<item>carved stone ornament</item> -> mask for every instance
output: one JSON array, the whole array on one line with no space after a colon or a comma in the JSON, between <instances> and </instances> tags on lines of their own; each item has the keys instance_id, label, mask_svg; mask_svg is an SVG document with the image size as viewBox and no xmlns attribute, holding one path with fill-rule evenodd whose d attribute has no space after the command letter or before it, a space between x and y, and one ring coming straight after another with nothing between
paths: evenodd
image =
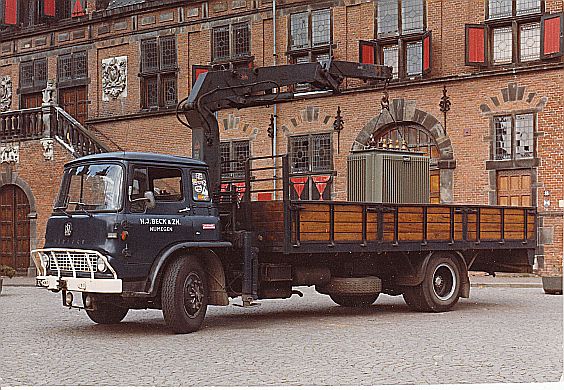
<instances>
[{"instance_id":1,"label":"carved stone ornament","mask_svg":"<svg viewBox=\"0 0 564 390\"><path fill-rule=\"evenodd\" d=\"M54 139L48 138L44 138L40 140L40 142L43 148L43 154L45 161L51 161L54 159L53 140Z\"/></svg>"},{"instance_id":2,"label":"carved stone ornament","mask_svg":"<svg viewBox=\"0 0 564 390\"><path fill-rule=\"evenodd\" d=\"M102 101L110 101L110 98L115 100L119 97L127 97L127 56L109 58L102 60Z\"/></svg>"},{"instance_id":3,"label":"carved stone ornament","mask_svg":"<svg viewBox=\"0 0 564 390\"><path fill-rule=\"evenodd\" d=\"M16 145L8 144L0 147L0 163L19 163L19 145Z\"/></svg>"},{"instance_id":4,"label":"carved stone ornament","mask_svg":"<svg viewBox=\"0 0 564 390\"><path fill-rule=\"evenodd\" d=\"M57 97L56 93L57 91L56 84L54 80L48 80L47 83L46 87L42 92L42 101L43 105L57 104Z\"/></svg>"},{"instance_id":5,"label":"carved stone ornament","mask_svg":"<svg viewBox=\"0 0 564 390\"><path fill-rule=\"evenodd\" d=\"M4 76L0 78L0 112L6 111L10 109L12 100L12 82L10 76Z\"/></svg>"}]
</instances>

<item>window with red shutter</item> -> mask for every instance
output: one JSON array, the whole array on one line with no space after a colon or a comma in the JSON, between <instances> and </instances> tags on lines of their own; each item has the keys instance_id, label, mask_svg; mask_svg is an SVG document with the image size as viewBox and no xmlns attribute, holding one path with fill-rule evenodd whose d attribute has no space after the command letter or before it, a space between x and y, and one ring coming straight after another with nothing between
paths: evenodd
<instances>
[{"instance_id":1,"label":"window with red shutter","mask_svg":"<svg viewBox=\"0 0 564 390\"><path fill-rule=\"evenodd\" d=\"M486 33L487 27L484 25L473 25L465 25L466 47L466 60L465 58L466 65L486 65Z\"/></svg>"},{"instance_id":2,"label":"window with red shutter","mask_svg":"<svg viewBox=\"0 0 564 390\"><path fill-rule=\"evenodd\" d=\"M542 16L541 25L541 58L544 59L552 58L562 56L564 53L564 14L560 13L556 14L550 14Z\"/></svg>"},{"instance_id":3,"label":"window with red shutter","mask_svg":"<svg viewBox=\"0 0 564 390\"><path fill-rule=\"evenodd\" d=\"M423 44L423 67L422 71L424 75L430 72L432 67L432 52L431 47L432 47L431 43L432 33L431 31L427 31L429 32L425 33L422 40Z\"/></svg>"},{"instance_id":4,"label":"window with red shutter","mask_svg":"<svg viewBox=\"0 0 564 390\"><path fill-rule=\"evenodd\" d=\"M73 3L71 15L73 17L77 17L84 16L86 13L86 0L72 0Z\"/></svg>"},{"instance_id":5,"label":"window with red shutter","mask_svg":"<svg viewBox=\"0 0 564 390\"><path fill-rule=\"evenodd\" d=\"M206 73L210 70L210 66L206 65L193 65L192 68L192 84L193 86L200 75Z\"/></svg>"}]
</instances>

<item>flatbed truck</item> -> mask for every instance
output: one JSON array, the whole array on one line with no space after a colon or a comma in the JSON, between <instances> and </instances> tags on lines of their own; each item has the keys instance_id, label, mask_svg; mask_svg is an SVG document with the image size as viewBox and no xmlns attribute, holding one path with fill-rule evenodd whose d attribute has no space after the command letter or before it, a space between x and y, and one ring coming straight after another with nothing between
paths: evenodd
<instances>
[{"instance_id":1,"label":"flatbed truck","mask_svg":"<svg viewBox=\"0 0 564 390\"><path fill-rule=\"evenodd\" d=\"M32 251L38 271L37 285L61 294L65 306L83 308L94 322L108 324L120 322L130 309L161 309L167 326L177 333L194 332L201 327L208 305L228 305L230 298L242 297L242 306L251 306L258 299L287 298L300 293L295 286L312 286L341 306L365 306L373 304L380 294L403 295L408 306L416 311L439 312L451 310L461 297L466 299L470 293L469 271L531 273L536 245L537 216L535 208L474 205L296 200L290 193L290 166L287 156L252 157L245 161L244 192L221 178L218 125L214 112L227 107L243 108L293 100L292 84L307 82L336 94L345 76L367 80L387 80L392 72L387 67L332 61L326 63L302 64L244 70L213 71L199 77L190 96L179 104L179 119L192 128L193 158L147 153L120 152L99 154L83 157L66 164L60 192L47 226L44 248ZM271 170L256 160L270 161L281 172L277 189L265 189L263 173ZM273 201L257 201L257 192L279 192Z\"/></svg>"}]
</instances>

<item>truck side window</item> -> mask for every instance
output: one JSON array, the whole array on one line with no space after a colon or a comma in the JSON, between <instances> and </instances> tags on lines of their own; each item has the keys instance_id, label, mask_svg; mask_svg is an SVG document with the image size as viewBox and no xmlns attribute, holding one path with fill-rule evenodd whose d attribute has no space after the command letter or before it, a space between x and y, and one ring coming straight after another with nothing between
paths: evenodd
<instances>
[{"instance_id":1,"label":"truck side window","mask_svg":"<svg viewBox=\"0 0 564 390\"><path fill-rule=\"evenodd\" d=\"M175 202L182 201L183 197L182 186L182 171L178 169L160 168L150 167L149 170L150 188L153 190L156 202L165 201Z\"/></svg>"},{"instance_id":2,"label":"truck side window","mask_svg":"<svg viewBox=\"0 0 564 390\"><path fill-rule=\"evenodd\" d=\"M143 198L146 191L149 191L149 186L147 170L146 168L134 168L132 181L131 184L132 189L131 194L131 200ZM145 208L144 204L140 202L135 202L130 205L131 212L144 212Z\"/></svg>"},{"instance_id":3,"label":"truck side window","mask_svg":"<svg viewBox=\"0 0 564 390\"><path fill-rule=\"evenodd\" d=\"M209 201L210 197L208 189L207 179L205 173L201 172L194 171L191 173L192 185L192 195L194 201Z\"/></svg>"}]
</instances>

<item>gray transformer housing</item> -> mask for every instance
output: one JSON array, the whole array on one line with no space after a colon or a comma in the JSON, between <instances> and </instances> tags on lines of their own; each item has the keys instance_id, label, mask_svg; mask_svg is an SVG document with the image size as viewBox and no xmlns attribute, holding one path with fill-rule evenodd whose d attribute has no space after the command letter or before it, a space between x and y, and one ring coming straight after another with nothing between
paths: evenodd
<instances>
[{"instance_id":1,"label":"gray transformer housing","mask_svg":"<svg viewBox=\"0 0 564 390\"><path fill-rule=\"evenodd\" d=\"M362 202L389 203L408 203L419 204L430 203L430 159L421 153L389 149L368 149L360 151L352 151L348 158L347 192L349 201Z\"/></svg>"}]
</instances>

